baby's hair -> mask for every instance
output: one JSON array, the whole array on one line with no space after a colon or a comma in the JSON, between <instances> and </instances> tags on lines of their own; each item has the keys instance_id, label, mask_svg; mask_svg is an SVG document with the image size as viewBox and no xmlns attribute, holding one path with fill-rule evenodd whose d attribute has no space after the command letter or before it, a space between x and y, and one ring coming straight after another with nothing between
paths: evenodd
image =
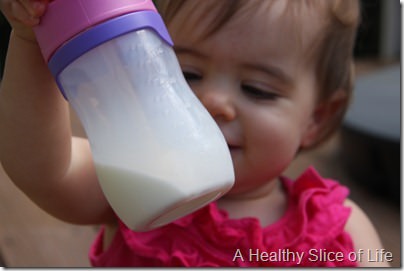
<instances>
[{"instance_id":1,"label":"baby's hair","mask_svg":"<svg viewBox=\"0 0 404 271\"><path fill-rule=\"evenodd\" d=\"M326 4L326 13L324 17L327 19L323 28L322 35L319 35L315 46L312 47L312 56L316 55L316 64L315 69L317 76L318 86L321 91L319 98L321 102L328 99L339 89L344 90L347 96L346 102L330 122L326 130L325 129L320 140L323 141L333 134L342 121L351 99L354 86L355 76L355 70L353 54L357 32L360 21L360 6L359 1L351 0L327 0L322 4Z\"/></svg>"},{"instance_id":2,"label":"baby's hair","mask_svg":"<svg viewBox=\"0 0 404 271\"><path fill-rule=\"evenodd\" d=\"M350 100L354 83L354 72L353 51L358 27L360 20L360 5L359 0L288 0L283 16L291 20L291 26L295 31L291 33L285 33L285 35L295 35L296 42L300 42L304 37L299 34L303 26L302 19L308 18L301 11L305 9L311 12L320 26L309 46L309 51L305 53L314 69L317 78L318 98L319 103L326 101L338 90L343 90L347 97L346 102L330 121L314 145L321 143L336 131L342 121ZM167 24L182 10L195 22L202 19L209 20L209 26L205 29L200 38L203 39L215 33L228 22L241 15L248 16L254 16L254 12L266 12L271 7L275 0L215 0L211 1L205 0L155 0L158 10ZM260 6L254 10L250 8Z\"/></svg>"}]
</instances>

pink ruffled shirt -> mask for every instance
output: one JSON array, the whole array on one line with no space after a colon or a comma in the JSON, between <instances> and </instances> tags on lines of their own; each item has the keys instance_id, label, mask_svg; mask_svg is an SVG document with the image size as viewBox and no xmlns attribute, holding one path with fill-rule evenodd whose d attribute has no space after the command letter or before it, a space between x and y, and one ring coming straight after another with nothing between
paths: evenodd
<instances>
[{"instance_id":1,"label":"pink ruffled shirt","mask_svg":"<svg viewBox=\"0 0 404 271\"><path fill-rule=\"evenodd\" d=\"M332 180L322 178L311 166L295 182L286 178L282 178L282 184L288 195L288 208L283 217L275 223L263 228L258 219L250 217L239 219L230 219L226 211L218 209L216 203L212 203L187 216L160 228L147 232L138 233L127 228L123 223L119 221L119 228L110 246L106 251L102 250L104 228L101 229L90 251L90 260L93 266L104 266L115 267L130 266L153 267L231 267L240 266L249 267L272 266L356 266L352 238L343 230L351 211L343 203L349 192L347 188Z\"/></svg>"}]
</instances>

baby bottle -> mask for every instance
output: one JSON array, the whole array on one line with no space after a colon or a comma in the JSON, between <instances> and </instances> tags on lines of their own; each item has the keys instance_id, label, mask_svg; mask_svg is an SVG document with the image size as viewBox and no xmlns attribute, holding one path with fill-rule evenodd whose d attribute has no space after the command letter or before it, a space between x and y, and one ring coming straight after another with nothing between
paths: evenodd
<instances>
[{"instance_id":1,"label":"baby bottle","mask_svg":"<svg viewBox=\"0 0 404 271\"><path fill-rule=\"evenodd\" d=\"M105 196L116 213L129 228L138 231L145 231L164 225L193 211L218 198L230 189L234 181L234 173L230 153L225 140L218 126L187 85L172 47L172 42L163 21L150 0L55 0L49 4L48 9L40 23L35 29L36 36L44 57L62 93L76 112L88 137L98 178Z\"/></svg>"}]
</instances>

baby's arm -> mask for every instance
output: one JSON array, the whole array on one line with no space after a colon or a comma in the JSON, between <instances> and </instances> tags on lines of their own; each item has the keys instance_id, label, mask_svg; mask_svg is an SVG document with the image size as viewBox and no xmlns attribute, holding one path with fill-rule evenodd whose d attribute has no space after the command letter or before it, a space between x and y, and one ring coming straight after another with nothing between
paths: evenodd
<instances>
[{"instance_id":1,"label":"baby's arm","mask_svg":"<svg viewBox=\"0 0 404 271\"><path fill-rule=\"evenodd\" d=\"M358 265L361 267L388 267L391 265L389 263L392 259L389 251L386 254L376 230L369 219L366 215L355 203L350 200L346 200L345 205L351 208L351 215L346 225L345 230L350 234L352 238L354 243L355 251L357 253ZM376 253L379 253L377 257L375 257Z\"/></svg>"},{"instance_id":2,"label":"baby's arm","mask_svg":"<svg viewBox=\"0 0 404 271\"><path fill-rule=\"evenodd\" d=\"M58 89L42 57L31 28L38 20L45 10L44 6L34 9L30 5L38 1L21 1L0 0L0 8L13 27L6 62L3 80L0 86L0 160L5 170L15 184L29 197L44 210L61 219L75 223L96 223L105 222L113 218L112 212L98 184L87 140L76 138L72 139L70 125L68 106Z\"/></svg>"}]
</instances>

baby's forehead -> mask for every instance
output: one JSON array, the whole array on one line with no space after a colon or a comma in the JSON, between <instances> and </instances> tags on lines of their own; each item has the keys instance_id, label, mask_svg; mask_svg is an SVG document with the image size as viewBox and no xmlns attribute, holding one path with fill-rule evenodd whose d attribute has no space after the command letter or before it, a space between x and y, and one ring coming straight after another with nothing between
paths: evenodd
<instances>
[{"instance_id":1,"label":"baby's forehead","mask_svg":"<svg viewBox=\"0 0 404 271\"><path fill-rule=\"evenodd\" d=\"M221 30L226 29L231 29L240 33L240 39L246 36L241 34L247 32L249 37L257 35L263 40L269 37L276 40L280 43L293 44L296 50L303 51L311 47L322 28L323 24L319 24L325 15L324 5L310 5L305 2L309 1L293 1L284 0L280 1L264 0L243 0L239 1L235 0L229 1L206 0L202 1L185 1L183 6L174 17L175 26L170 29L174 35L174 39L179 36L183 39L184 37L188 41L193 40L197 42L216 34L220 34Z\"/></svg>"},{"instance_id":2,"label":"baby's forehead","mask_svg":"<svg viewBox=\"0 0 404 271\"><path fill-rule=\"evenodd\" d=\"M246 23L253 18L262 18L261 22L267 25L269 32L272 24L284 31L284 35L295 36L311 33L317 33L324 28L327 22L328 11L328 5L324 3L330 0L322 1L323 0L318 1L284 0L278 1L272 0L259 0L255 1L241 1L239 8L232 19L235 21L240 20ZM303 40L304 36L298 39Z\"/></svg>"}]
</instances>

